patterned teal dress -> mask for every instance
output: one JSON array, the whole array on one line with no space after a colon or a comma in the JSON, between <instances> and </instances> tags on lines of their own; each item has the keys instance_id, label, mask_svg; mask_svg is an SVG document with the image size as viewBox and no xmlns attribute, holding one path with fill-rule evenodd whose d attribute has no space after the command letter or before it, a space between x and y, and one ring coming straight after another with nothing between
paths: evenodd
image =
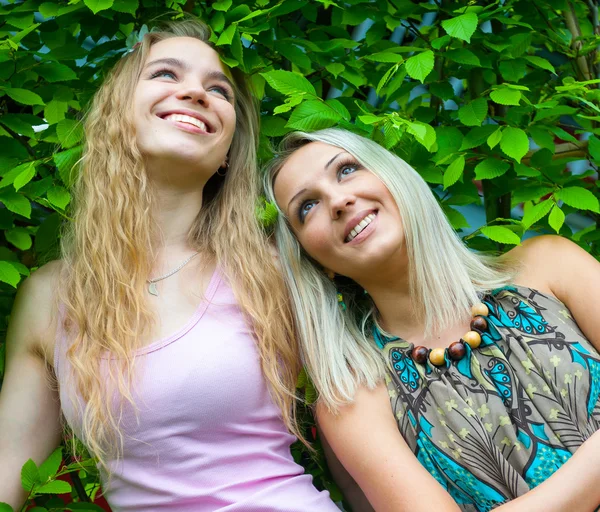
<instances>
[{"instance_id":1,"label":"patterned teal dress","mask_svg":"<svg viewBox=\"0 0 600 512\"><path fill-rule=\"evenodd\" d=\"M387 383L392 406L400 431L420 462L452 496L464 512L487 511L530 490L551 476L600 425L600 356L583 335L565 305L556 299L525 287L506 287L494 291L483 298L490 311L487 332L483 334L481 346L473 351L468 347L464 359L455 362L447 360L446 367L416 364L410 356L413 345L398 338L387 338L375 330L375 339L384 355L388 369Z\"/></svg>"}]
</instances>

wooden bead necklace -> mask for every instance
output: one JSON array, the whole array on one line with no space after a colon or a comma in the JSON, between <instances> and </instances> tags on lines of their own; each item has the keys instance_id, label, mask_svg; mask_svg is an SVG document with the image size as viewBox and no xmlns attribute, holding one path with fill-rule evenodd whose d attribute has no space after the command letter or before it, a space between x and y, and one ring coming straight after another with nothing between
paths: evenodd
<instances>
[{"instance_id":1,"label":"wooden bead necklace","mask_svg":"<svg viewBox=\"0 0 600 512\"><path fill-rule=\"evenodd\" d=\"M430 363L436 366L443 366L446 362L446 353L451 360L456 361L460 360L466 355L466 344L472 349L477 348L481 342L481 334L488 328L488 322L485 317L490 313L488 307L482 303L478 303L472 307L471 312L473 317L470 324L471 330L466 333L459 341L454 342L447 348L439 348L429 349L423 346L418 346L413 349L411 355L413 360L420 364L425 364L428 359Z\"/></svg>"}]
</instances>

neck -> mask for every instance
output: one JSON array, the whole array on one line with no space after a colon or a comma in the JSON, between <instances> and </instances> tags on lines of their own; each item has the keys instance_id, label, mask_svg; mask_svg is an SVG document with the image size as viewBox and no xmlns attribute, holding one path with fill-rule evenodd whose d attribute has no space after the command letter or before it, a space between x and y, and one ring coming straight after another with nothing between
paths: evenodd
<instances>
[{"instance_id":1,"label":"neck","mask_svg":"<svg viewBox=\"0 0 600 512\"><path fill-rule=\"evenodd\" d=\"M386 265L387 272L369 276L368 280L363 280L359 283L369 294L375 303L381 325L388 332L405 338L415 333L422 333L424 326L423 320L419 320L410 288L410 276L407 258L403 258L395 265Z\"/></svg>"}]
</instances>

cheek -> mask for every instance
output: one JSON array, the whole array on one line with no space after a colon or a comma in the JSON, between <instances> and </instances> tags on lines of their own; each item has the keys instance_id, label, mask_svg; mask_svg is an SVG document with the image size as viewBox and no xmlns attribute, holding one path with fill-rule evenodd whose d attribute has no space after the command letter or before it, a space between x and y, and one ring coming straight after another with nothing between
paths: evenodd
<instances>
[{"instance_id":1,"label":"cheek","mask_svg":"<svg viewBox=\"0 0 600 512\"><path fill-rule=\"evenodd\" d=\"M331 233L325 231L324 229L312 228L299 239L301 244L308 254L318 262L324 265L328 263L326 260L333 251Z\"/></svg>"}]
</instances>

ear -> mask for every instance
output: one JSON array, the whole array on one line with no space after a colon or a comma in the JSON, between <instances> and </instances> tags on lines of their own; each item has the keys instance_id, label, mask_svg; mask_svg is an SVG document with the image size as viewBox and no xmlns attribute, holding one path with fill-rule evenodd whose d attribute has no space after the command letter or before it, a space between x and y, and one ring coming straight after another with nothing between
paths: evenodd
<instances>
[{"instance_id":1,"label":"ear","mask_svg":"<svg viewBox=\"0 0 600 512\"><path fill-rule=\"evenodd\" d=\"M324 267L323 269L325 273L331 281L333 281L335 277L335 272L329 269Z\"/></svg>"}]
</instances>

